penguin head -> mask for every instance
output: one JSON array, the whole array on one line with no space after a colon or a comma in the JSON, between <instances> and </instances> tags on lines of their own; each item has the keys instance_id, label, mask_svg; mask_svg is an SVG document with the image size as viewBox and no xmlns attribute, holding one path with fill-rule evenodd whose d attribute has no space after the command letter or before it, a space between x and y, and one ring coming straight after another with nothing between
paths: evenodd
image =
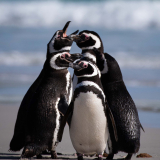
<instances>
[{"instance_id":1,"label":"penguin head","mask_svg":"<svg viewBox=\"0 0 160 160\"><path fill-rule=\"evenodd\" d=\"M81 66L77 65L78 64L73 64L74 61L82 57L81 56L80 54L71 54L68 52L64 52L66 51L58 53L53 53L49 54L46 62L47 62L48 65L49 63L49 68L51 68L55 70L59 70L66 69L69 67L72 67L73 69L76 68L80 68L81 70Z\"/></svg>"},{"instance_id":2,"label":"penguin head","mask_svg":"<svg viewBox=\"0 0 160 160\"><path fill-rule=\"evenodd\" d=\"M69 25L70 21L68 21L65 25L63 29L61 30L56 31L55 33L47 45L47 57L48 55L48 54L53 53L61 52L64 51L69 52L71 48L71 46L73 42L74 41L70 38L72 35L76 35L78 32L78 30L74 32L68 36L67 37L66 31L67 33L67 29Z\"/></svg>"},{"instance_id":3,"label":"penguin head","mask_svg":"<svg viewBox=\"0 0 160 160\"><path fill-rule=\"evenodd\" d=\"M82 68L80 68L75 69L74 67L74 72L75 74L78 78L83 77L93 77L98 75L100 77L101 75L99 70L96 65L90 62L91 61L81 60L77 60L77 61L73 63L75 63Z\"/></svg>"},{"instance_id":4,"label":"penguin head","mask_svg":"<svg viewBox=\"0 0 160 160\"><path fill-rule=\"evenodd\" d=\"M73 40L76 42L77 46L83 50L86 50L96 48L103 52L103 45L102 41L100 37L97 33L93 31L84 30L80 32L79 35L77 35L73 36Z\"/></svg>"},{"instance_id":5,"label":"penguin head","mask_svg":"<svg viewBox=\"0 0 160 160\"><path fill-rule=\"evenodd\" d=\"M59 70L66 69L71 65L73 60L72 61L71 56L69 52L62 52L58 53L51 53L48 55L47 62L49 63L47 63L49 67L50 68L55 70Z\"/></svg>"}]
</instances>

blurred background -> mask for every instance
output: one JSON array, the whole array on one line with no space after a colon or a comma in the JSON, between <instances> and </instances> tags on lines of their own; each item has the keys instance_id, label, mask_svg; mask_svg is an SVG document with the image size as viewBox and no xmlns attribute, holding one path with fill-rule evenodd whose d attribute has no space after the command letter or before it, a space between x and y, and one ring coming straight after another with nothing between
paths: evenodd
<instances>
[{"instance_id":1,"label":"blurred background","mask_svg":"<svg viewBox=\"0 0 160 160\"><path fill-rule=\"evenodd\" d=\"M47 44L53 35L57 30L62 29L66 22L70 20L71 22L67 32L69 34L78 29L80 30L92 30L98 33L102 39L104 46L104 50L117 59L121 69L126 86L137 106L142 124L160 128L160 1L151 1L147 0L139 1L125 1L81 0L61 0L53 1L41 0L37 1L31 0L0 0L0 106L10 106L12 107L19 106L22 99L25 94L42 69L46 54ZM71 50L71 53L80 53L81 51L74 43ZM70 69L72 74L73 70Z\"/></svg>"}]
</instances>

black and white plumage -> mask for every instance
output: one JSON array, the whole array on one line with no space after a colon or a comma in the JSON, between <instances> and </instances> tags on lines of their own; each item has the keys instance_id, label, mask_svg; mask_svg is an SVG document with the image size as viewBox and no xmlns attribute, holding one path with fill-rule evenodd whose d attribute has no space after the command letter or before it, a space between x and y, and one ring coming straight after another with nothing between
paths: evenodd
<instances>
[{"instance_id":1,"label":"black and white plumage","mask_svg":"<svg viewBox=\"0 0 160 160\"><path fill-rule=\"evenodd\" d=\"M90 62L81 60L76 62L77 64L82 65L83 69L75 70L75 72L74 72L78 79L78 82L75 88L73 98L71 103L67 112L67 114L71 113L68 122L69 123L70 137L73 145L75 149L78 154L78 159L83 159L83 155L89 155L91 156L97 153L100 160L101 158L107 143L108 135L107 121L106 114L105 95L104 95L100 79L100 74L99 70L96 65Z\"/></svg>"},{"instance_id":2,"label":"black and white plumage","mask_svg":"<svg viewBox=\"0 0 160 160\"><path fill-rule=\"evenodd\" d=\"M95 51L94 53L94 48L96 48L100 51L102 52L103 50L103 44L100 37L99 36L96 32L92 31L84 30L79 33L79 35L75 35L72 37L73 39L76 43L78 47L82 49L81 55L82 54L84 60L88 60L92 62L93 63L97 63L96 56ZM74 89L77 82L77 78L74 74L73 77L73 87Z\"/></svg>"},{"instance_id":3,"label":"black and white plumage","mask_svg":"<svg viewBox=\"0 0 160 160\"><path fill-rule=\"evenodd\" d=\"M101 39L98 34L92 31L88 31L85 30L79 33L79 35L74 37L78 47L82 48L82 54L85 55L89 52L88 56L84 56L84 58L87 57L87 59L96 61L96 63L101 72L101 80L106 98L110 109L113 115L115 121L118 137L117 141L114 134L113 124L112 126L111 120L108 119L109 131L110 134L108 142L109 149L109 153L108 159L113 159L114 154L115 154L119 151L123 151L128 153L126 159L131 159L132 155L133 154L138 152L140 145L140 129L141 125L139 119L137 110L135 105L127 89L123 80L120 68L117 62L113 57L108 54L103 52L103 44Z\"/></svg>"},{"instance_id":4,"label":"black and white plumage","mask_svg":"<svg viewBox=\"0 0 160 160\"><path fill-rule=\"evenodd\" d=\"M110 135L108 143L110 153L108 159L113 159L114 154L118 153L118 151L123 151L127 153L128 153L126 159L131 159L131 158L133 154L138 152L140 147L140 128L142 127L140 123L137 109L134 102L127 89L123 80L122 74L119 66L117 62L113 57L106 53L104 53L104 55L105 59L100 58L99 63L101 60L101 63L105 60L107 61L108 71L107 73L101 75L101 81L103 85L104 91L105 94L110 108L114 117L115 122L118 135L118 139L117 143L113 135L113 130L109 119L109 127Z\"/></svg>"},{"instance_id":5,"label":"black and white plumage","mask_svg":"<svg viewBox=\"0 0 160 160\"><path fill-rule=\"evenodd\" d=\"M67 68L72 65L69 61L65 59L69 57L73 62L74 58L74 55L70 55L69 52L73 41L66 35L67 27L68 29L69 22L67 22L63 29L56 32L50 41L47 46L47 57L43 68L39 76L29 89L23 99L19 109L15 126L14 134L12 139L10 143L10 151L18 151L24 147L22 157L30 157L41 154L44 150L48 149L51 153L52 158L56 158L55 148L57 144L60 140L58 138L60 122L61 122L62 116L66 112L67 108L70 103L72 95L72 88L71 77L69 72ZM75 34L79 31L77 31L72 34Z\"/></svg>"}]
</instances>

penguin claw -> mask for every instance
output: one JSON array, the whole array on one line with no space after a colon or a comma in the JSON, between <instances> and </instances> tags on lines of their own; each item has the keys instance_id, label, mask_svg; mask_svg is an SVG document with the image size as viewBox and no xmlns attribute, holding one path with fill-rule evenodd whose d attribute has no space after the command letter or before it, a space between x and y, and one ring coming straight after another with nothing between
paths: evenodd
<instances>
[{"instance_id":1,"label":"penguin claw","mask_svg":"<svg viewBox=\"0 0 160 160\"><path fill-rule=\"evenodd\" d=\"M98 160L103 160L103 155L98 155Z\"/></svg>"}]
</instances>

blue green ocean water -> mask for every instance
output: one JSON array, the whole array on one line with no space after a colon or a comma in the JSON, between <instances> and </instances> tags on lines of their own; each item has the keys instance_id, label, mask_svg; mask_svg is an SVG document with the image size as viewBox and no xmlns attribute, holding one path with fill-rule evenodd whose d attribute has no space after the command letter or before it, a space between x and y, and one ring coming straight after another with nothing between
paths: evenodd
<instances>
[{"instance_id":1,"label":"blue green ocean water","mask_svg":"<svg viewBox=\"0 0 160 160\"><path fill-rule=\"evenodd\" d=\"M19 105L26 91L36 78L40 72L44 63L46 54L47 44L55 32L57 30L62 29L65 23L70 20L71 22L67 32L68 34L78 29L81 31L85 29L96 31L100 36L104 44L105 51L114 56L120 65L126 86L137 106L142 124L160 128L160 43L160 21L159 17L160 13L160 1L105 1L101 0L87 1L44 1L8 0L6 1L0 0L0 105L8 105L12 106ZM79 48L74 43L70 53L81 52ZM148 117L153 117L149 122ZM69 71L73 74L73 69Z\"/></svg>"}]
</instances>

